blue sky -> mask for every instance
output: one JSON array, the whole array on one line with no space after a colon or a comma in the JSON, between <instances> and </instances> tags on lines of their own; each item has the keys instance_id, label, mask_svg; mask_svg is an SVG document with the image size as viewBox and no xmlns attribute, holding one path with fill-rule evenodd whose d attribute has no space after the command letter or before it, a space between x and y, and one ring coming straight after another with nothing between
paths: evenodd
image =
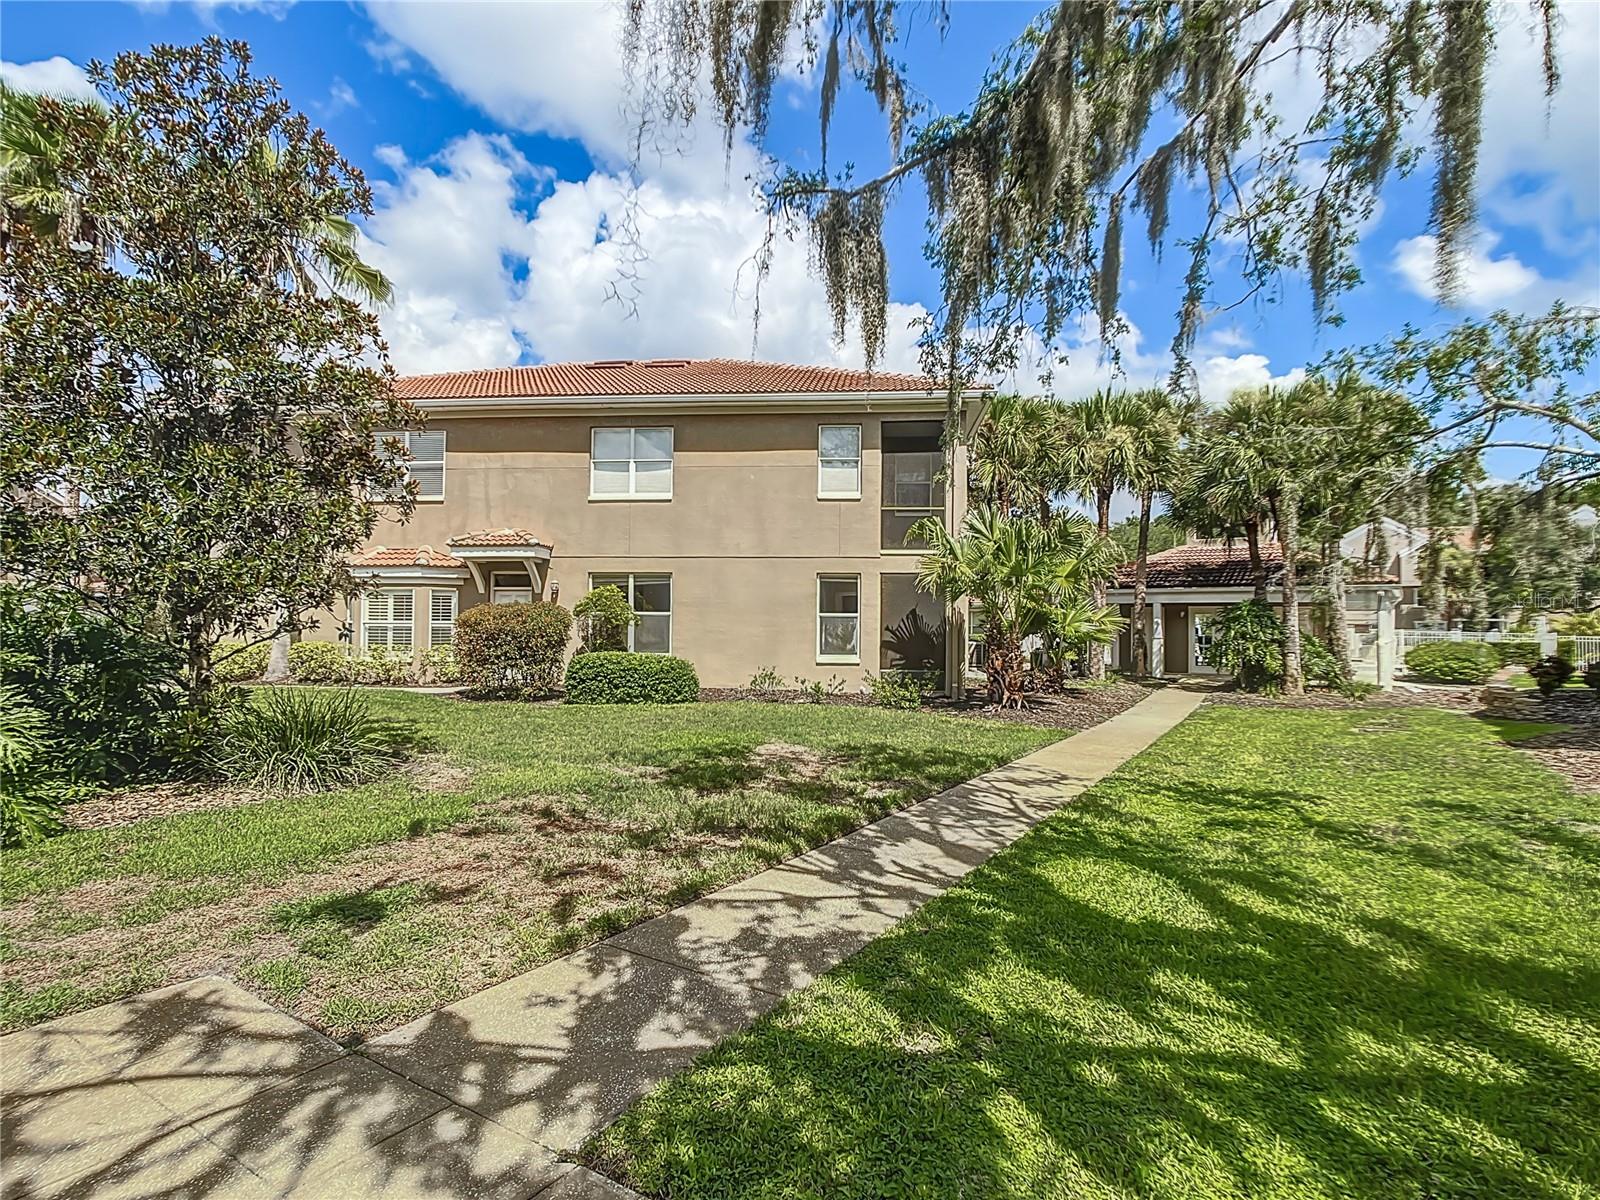
<instances>
[{"instance_id":1,"label":"blue sky","mask_svg":"<svg viewBox=\"0 0 1600 1200\"><path fill-rule=\"evenodd\" d=\"M250 42L260 71L271 74L375 185L378 210L366 228L365 254L395 278L398 300L383 318L397 368L410 372L575 358L752 354L753 255L764 227L744 180L762 162L747 138L737 139L730 165L710 124L698 122L685 146L647 162L636 194L625 185L626 129L614 6L603 4L93 4L8 1L0 5L0 57L12 82L61 90L81 86L81 65L157 41L188 42L214 31ZM1443 311L1430 299L1426 173L1392 184L1358 251L1366 282L1343 301L1344 328L1315 328L1302 279L1285 278L1272 303L1254 303L1208 325L1196 358L1203 392L1217 400L1233 387L1285 377L1340 345L1381 340L1407 321L1433 326L1496 308L1542 311L1555 299L1600 304L1600 4L1565 8L1564 86L1549 114L1536 86L1537 51L1519 10L1504 13L1500 57L1491 77L1483 160L1481 229L1459 310ZM903 56L933 111L957 111L969 101L990 57L1021 29L1037 5L956 2L946 38L919 24ZM820 287L808 273L804 242L784 243L762 290L758 357L790 361L859 362L857 345L833 346ZM1136 331L1121 348L1132 381L1162 378L1182 274L1181 253L1158 264L1132 236L1126 248L1124 312ZM891 216L891 368L916 366L909 321L937 301L935 281L920 257L923 213L913 190ZM815 82L797 73L780 84L765 150L803 167L813 164L817 143ZM871 105L855 97L840 109L829 159L870 169L884 162L884 123ZM1056 373L1056 390L1076 395L1109 379L1088 332L1066 344L1072 361ZM628 305L606 299L622 278L620 247L610 233L632 210L645 252ZM1285 63L1272 85L1292 108L1311 84ZM1507 451L1490 460L1493 475L1512 477L1529 464Z\"/></svg>"}]
</instances>

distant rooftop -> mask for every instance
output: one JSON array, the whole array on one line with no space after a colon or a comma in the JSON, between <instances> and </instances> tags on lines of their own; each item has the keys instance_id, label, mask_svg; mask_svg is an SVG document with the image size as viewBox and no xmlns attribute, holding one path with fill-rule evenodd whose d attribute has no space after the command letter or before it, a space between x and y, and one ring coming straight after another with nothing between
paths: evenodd
<instances>
[{"instance_id":1,"label":"distant rooftop","mask_svg":"<svg viewBox=\"0 0 1600 1200\"><path fill-rule=\"evenodd\" d=\"M399 397L406 400L706 395L911 393L942 394L943 388L925 376L818 366L805 366L726 359L646 359L556 363L401 377L395 386Z\"/></svg>"}]
</instances>

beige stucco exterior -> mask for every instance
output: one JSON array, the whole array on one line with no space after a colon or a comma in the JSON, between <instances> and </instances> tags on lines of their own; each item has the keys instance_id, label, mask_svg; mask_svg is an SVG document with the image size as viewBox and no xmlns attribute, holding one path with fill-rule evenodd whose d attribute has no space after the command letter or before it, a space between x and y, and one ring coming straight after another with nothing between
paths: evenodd
<instances>
[{"instance_id":1,"label":"beige stucco exterior","mask_svg":"<svg viewBox=\"0 0 1600 1200\"><path fill-rule=\"evenodd\" d=\"M671 576L671 652L692 662L707 687L742 686L763 666L789 678L840 679L853 691L880 668L881 577L916 572L918 555L880 547L884 421L940 420L943 399L889 400L848 396L794 400L746 398L739 402L622 401L570 410L546 403L429 412L428 429L446 434L444 499L419 502L408 522L382 521L371 540L372 546L449 548L450 538L484 529L525 529L551 549L535 589L569 607L588 592L592 574L663 574ZM590 495L592 429L625 425L673 428L672 492L669 499L600 499ZM475 560L476 571L385 569L376 586L414 588L414 646L419 654L427 649L430 590L456 590L460 612L484 602L491 571L523 571L524 562ZM860 658L849 662L818 658L818 576L860 576ZM861 490L858 498L819 498L818 427L840 424L861 426ZM338 612L325 614L309 637L333 639L345 621L356 645L363 643L359 601ZM945 520L959 521L965 510L965 459L960 450L957 468L945 489ZM960 635L948 639L947 673L955 679L962 649Z\"/></svg>"}]
</instances>

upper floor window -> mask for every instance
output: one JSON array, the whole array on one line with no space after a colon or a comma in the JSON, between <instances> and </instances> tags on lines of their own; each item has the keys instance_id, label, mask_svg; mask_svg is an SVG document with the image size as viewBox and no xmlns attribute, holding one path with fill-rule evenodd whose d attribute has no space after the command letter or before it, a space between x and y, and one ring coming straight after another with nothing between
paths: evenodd
<instances>
[{"instance_id":1,"label":"upper floor window","mask_svg":"<svg viewBox=\"0 0 1600 1200\"><path fill-rule=\"evenodd\" d=\"M591 497L597 499L635 498L650 499L671 499L673 487L673 429L669 427L597 427L592 430L591 459Z\"/></svg>"},{"instance_id":2,"label":"upper floor window","mask_svg":"<svg viewBox=\"0 0 1600 1200\"><path fill-rule=\"evenodd\" d=\"M418 498L422 500L440 500L444 498L445 476L445 433L441 431L411 431L375 434L374 438L382 451L391 439L398 442L409 452L410 458L404 464L406 480L416 482Z\"/></svg>"},{"instance_id":3,"label":"upper floor window","mask_svg":"<svg viewBox=\"0 0 1600 1200\"><path fill-rule=\"evenodd\" d=\"M928 548L925 542L908 542L906 534L916 521L929 516L942 517L945 500L940 421L893 421L882 424L883 470L881 532L881 548L887 550L920 550Z\"/></svg>"},{"instance_id":4,"label":"upper floor window","mask_svg":"<svg viewBox=\"0 0 1600 1200\"><path fill-rule=\"evenodd\" d=\"M409 649L413 643L413 591L407 588L367 591L363 598L362 641L367 648L378 646Z\"/></svg>"},{"instance_id":5,"label":"upper floor window","mask_svg":"<svg viewBox=\"0 0 1600 1200\"><path fill-rule=\"evenodd\" d=\"M818 498L838 498L859 499L861 494L861 449L862 429L861 425L820 425L819 430L818 467Z\"/></svg>"}]
</instances>

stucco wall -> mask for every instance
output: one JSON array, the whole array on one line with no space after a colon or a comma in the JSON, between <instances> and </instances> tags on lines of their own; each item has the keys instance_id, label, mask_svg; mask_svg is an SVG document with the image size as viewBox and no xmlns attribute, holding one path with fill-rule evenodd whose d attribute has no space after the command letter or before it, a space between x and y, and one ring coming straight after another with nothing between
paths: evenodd
<instances>
[{"instance_id":1,"label":"stucco wall","mask_svg":"<svg viewBox=\"0 0 1600 1200\"><path fill-rule=\"evenodd\" d=\"M883 421L930 419L929 412L873 413L842 407L826 411L672 415L620 408L599 416L433 417L428 427L447 433L445 500L420 503L408 523L380 523L372 545L447 548L450 537L479 529L523 528L554 548L547 575L568 608L587 592L591 573L664 573L672 576L672 651L694 663L705 686L743 686L758 668L771 665L786 677L842 678L852 690L879 667L880 574L915 572L917 554L880 550ZM673 492L670 500L592 500L589 495L591 428L632 424L674 428ZM816 597L819 573L861 576L861 659L860 664L818 663ZM817 430L823 423L862 425L861 499L818 499ZM428 588L416 587L416 645L426 647ZM342 613L325 614L313 637L335 638ZM486 600L470 580L460 590L460 611ZM951 487L946 512L954 518L964 503L964 487Z\"/></svg>"}]
</instances>

